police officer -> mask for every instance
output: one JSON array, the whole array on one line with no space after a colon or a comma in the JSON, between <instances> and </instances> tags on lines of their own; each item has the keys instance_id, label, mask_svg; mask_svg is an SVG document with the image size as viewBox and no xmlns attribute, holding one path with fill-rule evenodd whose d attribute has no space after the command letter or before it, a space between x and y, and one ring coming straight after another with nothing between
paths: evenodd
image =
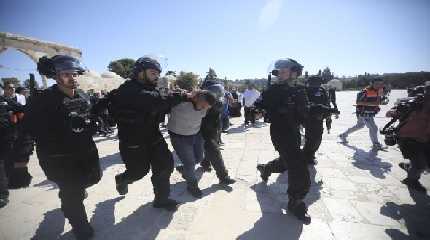
<instances>
[{"instance_id":1,"label":"police officer","mask_svg":"<svg viewBox=\"0 0 430 240\"><path fill-rule=\"evenodd\" d=\"M302 158L302 154L300 148L300 124L304 124L309 110L309 104L305 89L300 86L293 86L293 82L302 72L303 66L293 59L286 59L281 59L275 62L272 74L278 77L279 83L274 85L270 85L267 90L263 92L261 100L256 103L257 107L266 110L268 116L271 121L270 132L273 144L280 154L280 158L272 163L258 165L257 169L262 173L262 177L270 174L272 165L278 167L283 166L284 170L288 164L288 180L289 186L287 191L289 196L288 208L298 219L302 220L306 223L310 223L310 218L307 212L307 208L303 200L309 190L310 184L310 179L307 165Z\"/></svg>"},{"instance_id":2,"label":"police officer","mask_svg":"<svg viewBox=\"0 0 430 240\"><path fill-rule=\"evenodd\" d=\"M311 110L309 116L306 121L305 126L305 144L303 148L304 160L309 164L316 164L315 159L315 153L318 149L320 145L322 140L323 130L323 120L331 115L318 110L322 107L330 108L328 95L325 89L321 87L323 79L319 76L310 76L307 81L309 86L305 89L311 105Z\"/></svg>"},{"instance_id":3,"label":"police officer","mask_svg":"<svg viewBox=\"0 0 430 240\"><path fill-rule=\"evenodd\" d=\"M224 96L224 87L220 84L214 84L212 85L206 85L205 89L211 92L215 95L217 100L215 104L209 109L206 115L202 120L201 131L202 136L204 140L204 152L205 157L201 164L202 168L206 171L211 171L211 164L215 170L217 176L219 180L220 184L229 185L235 183L235 180L230 178L227 170L225 166L224 161L220 149L219 141L218 141L220 132L221 130L220 125L221 117L223 109L222 99Z\"/></svg>"},{"instance_id":4,"label":"police officer","mask_svg":"<svg viewBox=\"0 0 430 240\"><path fill-rule=\"evenodd\" d=\"M142 57L135 62L131 79L120 86L111 96L111 107L118 126L119 148L122 159L125 164L126 168L125 172L119 174L115 177L117 190L119 194L124 195L128 192L128 185L138 180L147 175L150 169L152 169L152 175L151 179L155 196L153 204L154 208L162 208L173 211L177 208L178 202L169 198L170 192L170 177L173 170L173 158L168 146L161 133L159 127L159 123L160 115L168 113L171 107L184 101L189 101L191 95L180 92L170 94L166 96L162 96L156 88L158 79L162 70L160 64L156 59L149 57Z\"/></svg>"},{"instance_id":5,"label":"police officer","mask_svg":"<svg viewBox=\"0 0 430 240\"><path fill-rule=\"evenodd\" d=\"M24 118L24 126L31 134L35 138L39 163L48 179L56 183L59 188L59 197L61 201L61 209L71 225L73 232L77 239L91 239L95 232L89 223L83 202L87 194L85 189L99 182L101 175L98 152L92 137L95 127L90 115L91 107L88 95L78 89L77 77L85 71L78 60L72 57L64 55L57 55L51 58L44 57L39 59L38 66L39 73L55 80L56 84L42 92L32 99Z\"/></svg>"},{"instance_id":6,"label":"police officer","mask_svg":"<svg viewBox=\"0 0 430 240\"><path fill-rule=\"evenodd\" d=\"M11 118L12 114L22 113L23 109L21 105L9 99L4 96L0 96L0 209L8 204L9 192L8 190L9 182L6 169L6 161L7 157L11 151L14 140L15 133L14 128L15 128Z\"/></svg>"},{"instance_id":7,"label":"police officer","mask_svg":"<svg viewBox=\"0 0 430 240\"><path fill-rule=\"evenodd\" d=\"M27 132L23 131L23 127L22 122L24 115L23 111L19 112L12 112L10 118L12 125L9 134L9 140L11 140L7 146L5 154L6 158L5 167L8 180L8 185L9 189L15 189L23 187L28 187L32 178L28 171L27 165L29 161L29 157L33 152L34 143L31 137ZM26 102L26 98L15 91L15 86L11 83L7 83L5 86L5 91L4 98L9 101L9 105L20 106L21 110L25 108Z\"/></svg>"}]
</instances>

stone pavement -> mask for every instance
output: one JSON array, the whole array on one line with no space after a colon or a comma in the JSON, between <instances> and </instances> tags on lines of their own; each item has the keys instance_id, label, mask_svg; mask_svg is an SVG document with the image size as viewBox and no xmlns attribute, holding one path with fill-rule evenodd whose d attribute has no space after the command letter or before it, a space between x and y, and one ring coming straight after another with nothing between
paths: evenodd
<instances>
[{"instance_id":1,"label":"stone pavement","mask_svg":"<svg viewBox=\"0 0 430 240\"><path fill-rule=\"evenodd\" d=\"M241 239L245 240L300 239L325 240L430 239L430 196L407 190L399 181L405 177L405 172L397 166L403 159L397 147L391 147L384 151L375 152L371 150L367 129L354 133L347 145L339 144L336 135L356 123L353 105L356 92L338 92L339 109L342 113L339 119L334 119L331 135L325 132L323 142L317 155L318 165L311 167L312 187L306 199L312 219L311 225L304 225L282 209L286 207L287 174L273 174L267 185L262 183L255 168L257 163L265 163L277 157L270 140L268 126L262 122L257 127L244 129L241 124L244 119L232 118L233 125L228 134L223 135L224 145L223 155L231 176L239 180L230 188L224 188L218 185L218 180L213 172L201 174L200 186L204 194L204 198L196 200L187 193L184 181L177 172L171 176L172 197L184 202L177 212L172 213L150 207L153 195L149 176L129 186L129 194L120 198L115 190L114 175L124 168L118 153L118 141L114 138L96 138L104 174L99 184L88 189L89 197L84 201L96 233L95 239L131 239L200 240L211 239L218 240ZM45 178L34 154L30 163L30 172L34 176L31 188L11 191L10 204L0 211L0 240L33 239L73 239L68 222L64 220L57 195L59 189ZM379 128L388 120L383 116L396 98L405 95L405 91L392 91L390 106L384 106L376 119ZM430 189L430 177L426 174L420 181Z\"/></svg>"}]
</instances>

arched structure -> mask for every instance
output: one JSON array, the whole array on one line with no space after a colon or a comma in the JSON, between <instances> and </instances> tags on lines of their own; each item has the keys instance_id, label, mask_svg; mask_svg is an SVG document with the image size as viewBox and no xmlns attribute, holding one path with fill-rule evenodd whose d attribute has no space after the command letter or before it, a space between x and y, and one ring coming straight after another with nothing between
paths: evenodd
<instances>
[{"instance_id":1,"label":"arched structure","mask_svg":"<svg viewBox=\"0 0 430 240\"><path fill-rule=\"evenodd\" d=\"M43 41L10 33L0 32L0 54L9 48L13 48L18 51L23 53L30 58L37 64L39 57L47 56L51 57L58 54L63 54L71 56L80 59L82 55L81 50L67 46L55 43ZM46 77L42 75L42 81L45 88L47 87Z\"/></svg>"}]
</instances>

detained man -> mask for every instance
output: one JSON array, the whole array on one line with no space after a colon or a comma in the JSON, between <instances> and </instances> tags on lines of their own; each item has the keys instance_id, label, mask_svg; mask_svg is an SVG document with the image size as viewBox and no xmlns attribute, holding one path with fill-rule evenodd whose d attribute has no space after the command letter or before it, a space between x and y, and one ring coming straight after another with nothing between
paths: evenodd
<instances>
[{"instance_id":1,"label":"detained man","mask_svg":"<svg viewBox=\"0 0 430 240\"><path fill-rule=\"evenodd\" d=\"M197 198L202 198L202 193L198 185L198 180L195 171L195 165L202 161L204 152L204 143L200 131L202 120L205 116L209 108L214 104L216 100L214 95L208 91L203 90L196 93L190 102L183 102L172 108L169 118L168 127L170 137L172 145L176 153L183 165L181 172L187 183L187 189L190 194Z\"/></svg>"}]
</instances>

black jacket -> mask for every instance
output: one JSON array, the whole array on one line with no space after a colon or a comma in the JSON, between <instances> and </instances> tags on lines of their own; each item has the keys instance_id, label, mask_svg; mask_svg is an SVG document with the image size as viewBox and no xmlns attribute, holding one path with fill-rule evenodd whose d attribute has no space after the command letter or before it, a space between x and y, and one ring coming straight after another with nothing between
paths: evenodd
<instances>
[{"instance_id":1,"label":"black jacket","mask_svg":"<svg viewBox=\"0 0 430 240\"><path fill-rule=\"evenodd\" d=\"M221 116L223 109L223 105L221 102L217 101L217 103L209 109L205 117L202 119L201 130L202 137L206 140L216 139L220 130L220 126Z\"/></svg>"},{"instance_id":2,"label":"black jacket","mask_svg":"<svg viewBox=\"0 0 430 240\"><path fill-rule=\"evenodd\" d=\"M11 117L11 113L13 114L20 113L24 111L24 106L14 101L3 96L0 96L0 144L4 147L7 145L9 145L15 140L16 136L15 131L16 133L16 128L15 123L12 122Z\"/></svg>"},{"instance_id":3,"label":"black jacket","mask_svg":"<svg viewBox=\"0 0 430 240\"><path fill-rule=\"evenodd\" d=\"M263 92L261 97L255 104L257 108L261 108L267 111L268 116L273 124L281 124L286 125L290 127L297 127L301 124L303 124L308 117L309 113L309 106L310 106L306 92L304 87L298 86L292 87L286 84L273 84L275 85L270 85L268 89Z\"/></svg>"},{"instance_id":4,"label":"black jacket","mask_svg":"<svg viewBox=\"0 0 430 240\"><path fill-rule=\"evenodd\" d=\"M129 80L122 84L110 97L112 113L118 125L118 132L119 140L123 143L130 145L148 144L150 145L155 144L163 140L159 127L159 123L160 115L168 113L173 106L189 99L182 93L171 93L166 97L162 97L154 85L146 84L140 82L136 80Z\"/></svg>"},{"instance_id":5,"label":"black jacket","mask_svg":"<svg viewBox=\"0 0 430 240\"><path fill-rule=\"evenodd\" d=\"M324 88L320 87L311 87L311 86L306 88L307 95L311 106L310 115L310 117L312 117L320 119L330 116L330 114L326 113L323 112L325 111L318 111L321 109L317 109L317 107L321 107L330 108L330 100L327 92Z\"/></svg>"},{"instance_id":6,"label":"black jacket","mask_svg":"<svg viewBox=\"0 0 430 240\"><path fill-rule=\"evenodd\" d=\"M73 98L68 97L58 89L57 85L54 85L39 94L32 100L25 113L24 118L24 127L35 139L38 152L46 154L65 154L74 153L82 151L90 151L96 148L92 136L94 132L94 127L90 115L91 107L88 96L79 90Z\"/></svg>"}]
</instances>

